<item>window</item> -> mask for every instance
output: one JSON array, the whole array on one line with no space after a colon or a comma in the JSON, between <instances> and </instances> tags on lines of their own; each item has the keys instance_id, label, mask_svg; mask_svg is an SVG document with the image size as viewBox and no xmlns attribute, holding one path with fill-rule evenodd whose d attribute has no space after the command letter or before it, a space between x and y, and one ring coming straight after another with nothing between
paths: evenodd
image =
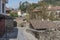
<instances>
[{"instance_id":1,"label":"window","mask_svg":"<svg viewBox=\"0 0 60 40\"><path fill-rule=\"evenodd\" d=\"M4 2L2 5L2 13L4 13Z\"/></svg>"}]
</instances>

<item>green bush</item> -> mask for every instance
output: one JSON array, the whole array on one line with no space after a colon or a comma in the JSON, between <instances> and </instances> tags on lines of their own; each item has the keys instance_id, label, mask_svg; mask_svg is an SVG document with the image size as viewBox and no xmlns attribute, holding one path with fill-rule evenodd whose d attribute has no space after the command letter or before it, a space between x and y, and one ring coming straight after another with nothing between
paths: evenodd
<instances>
[{"instance_id":1,"label":"green bush","mask_svg":"<svg viewBox=\"0 0 60 40\"><path fill-rule=\"evenodd\" d=\"M26 15L25 18L28 22L30 20L29 15Z\"/></svg>"},{"instance_id":2,"label":"green bush","mask_svg":"<svg viewBox=\"0 0 60 40\"><path fill-rule=\"evenodd\" d=\"M18 17L18 14L13 12L9 14L11 15L10 16L14 17Z\"/></svg>"}]
</instances>

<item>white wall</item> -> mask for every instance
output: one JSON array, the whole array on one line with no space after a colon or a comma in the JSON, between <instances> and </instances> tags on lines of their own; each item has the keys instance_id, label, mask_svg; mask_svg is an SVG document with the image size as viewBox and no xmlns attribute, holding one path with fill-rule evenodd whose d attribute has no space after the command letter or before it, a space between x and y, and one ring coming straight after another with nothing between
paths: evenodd
<instances>
[{"instance_id":1,"label":"white wall","mask_svg":"<svg viewBox=\"0 0 60 40\"><path fill-rule=\"evenodd\" d=\"M1 0L0 1L0 15L1 13Z\"/></svg>"},{"instance_id":2,"label":"white wall","mask_svg":"<svg viewBox=\"0 0 60 40\"><path fill-rule=\"evenodd\" d=\"M6 10L4 5L4 14L2 11L2 0L0 0L0 14L6 15ZM5 3L4 2L4 4L5 4Z\"/></svg>"},{"instance_id":3,"label":"white wall","mask_svg":"<svg viewBox=\"0 0 60 40\"><path fill-rule=\"evenodd\" d=\"M20 11L18 11L18 16L21 16L22 15Z\"/></svg>"}]
</instances>

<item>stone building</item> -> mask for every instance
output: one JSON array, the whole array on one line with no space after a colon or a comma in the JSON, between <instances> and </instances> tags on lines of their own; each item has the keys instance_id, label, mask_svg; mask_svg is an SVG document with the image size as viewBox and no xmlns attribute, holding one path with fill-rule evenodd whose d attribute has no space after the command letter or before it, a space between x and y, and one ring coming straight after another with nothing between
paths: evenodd
<instances>
[{"instance_id":1,"label":"stone building","mask_svg":"<svg viewBox=\"0 0 60 40\"><path fill-rule=\"evenodd\" d=\"M45 13L48 13L48 16L52 14L54 14L54 18L60 19L60 6L55 6L49 5L46 9L47 12ZM36 7L33 11L34 15L35 14L41 13L41 9L44 7Z\"/></svg>"},{"instance_id":2,"label":"stone building","mask_svg":"<svg viewBox=\"0 0 60 40\"><path fill-rule=\"evenodd\" d=\"M4 4L8 3L8 0L0 0L0 36L1 38L4 34L5 33L7 32L7 28L9 27L9 29L12 29L14 25L13 26L14 22L13 19L15 19L11 17L6 14L6 5Z\"/></svg>"},{"instance_id":3,"label":"stone building","mask_svg":"<svg viewBox=\"0 0 60 40\"><path fill-rule=\"evenodd\" d=\"M0 14L6 15L6 9L5 6L6 8L6 3L8 3L8 0L0 0Z\"/></svg>"},{"instance_id":4,"label":"stone building","mask_svg":"<svg viewBox=\"0 0 60 40\"><path fill-rule=\"evenodd\" d=\"M60 32L58 28L60 28L59 25L60 24L52 21L47 21L35 20L30 20L30 28L34 30L30 30L32 31L33 34L34 32L35 37L39 39L40 40L60 40L59 37L60 39Z\"/></svg>"},{"instance_id":5,"label":"stone building","mask_svg":"<svg viewBox=\"0 0 60 40\"><path fill-rule=\"evenodd\" d=\"M5 21L6 9L5 10L6 5L5 4L9 1L7 0L0 0L0 38L5 32Z\"/></svg>"}]
</instances>

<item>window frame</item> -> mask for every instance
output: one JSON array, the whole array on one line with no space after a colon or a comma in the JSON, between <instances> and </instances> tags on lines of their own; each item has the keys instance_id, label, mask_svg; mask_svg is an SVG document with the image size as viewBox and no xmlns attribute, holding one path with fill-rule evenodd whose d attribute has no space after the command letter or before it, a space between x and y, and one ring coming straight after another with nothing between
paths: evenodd
<instances>
[{"instance_id":1,"label":"window frame","mask_svg":"<svg viewBox=\"0 0 60 40\"><path fill-rule=\"evenodd\" d=\"M5 5L6 4L2 3L2 13L6 12L4 11L5 9Z\"/></svg>"}]
</instances>

